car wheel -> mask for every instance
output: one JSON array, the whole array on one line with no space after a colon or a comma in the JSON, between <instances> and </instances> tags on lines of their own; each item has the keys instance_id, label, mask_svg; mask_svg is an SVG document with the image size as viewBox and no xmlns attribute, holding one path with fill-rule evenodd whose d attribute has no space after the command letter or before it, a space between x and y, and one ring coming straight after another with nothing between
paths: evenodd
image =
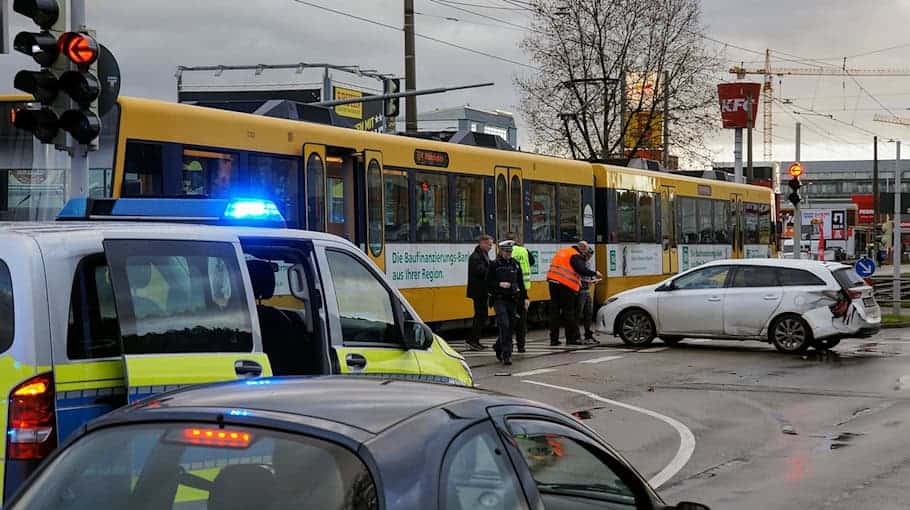
<instances>
[{"instance_id":1,"label":"car wheel","mask_svg":"<svg viewBox=\"0 0 910 510\"><path fill-rule=\"evenodd\" d=\"M831 338L827 339L823 339L815 341L815 348L819 350L827 350L832 348L836 346L840 343L841 339L837 338L832 339Z\"/></svg>"},{"instance_id":2,"label":"car wheel","mask_svg":"<svg viewBox=\"0 0 910 510\"><path fill-rule=\"evenodd\" d=\"M676 346L685 338L678 336L661 336L659 337L667 346Z\"/></svg>"},{"instance_id":3,"label":"car wheel","mask_svg":"<svg viewBox=\"0 0 910 510\"><path fill-rule=\"evenodd\" d=\"M779 352L786 353L800 353L805 351L812 343L812 338L811 331L807 323L799 317L794 315L786 315L775 320L770 329L769 335L771 341Z\"/></svg>"},{"instance_id":4,"label":"car wheel","mask_svg":"<svg viewBox=\"0 0 910 510\"><path fill-rule=\"evenodd\" d=\"M648 313L640 309L632 309L623 313L619 321L619 335L622 341L627 345L642 346L650 344L656 336L656 329L653 321Z\"/></svg>"}]
</instances>

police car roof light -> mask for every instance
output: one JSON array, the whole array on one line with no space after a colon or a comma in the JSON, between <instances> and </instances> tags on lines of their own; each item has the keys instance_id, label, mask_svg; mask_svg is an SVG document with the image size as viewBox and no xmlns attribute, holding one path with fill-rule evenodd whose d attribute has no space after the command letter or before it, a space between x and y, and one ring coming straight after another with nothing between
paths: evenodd
<instances>
[{"instance_id":1,"label":"police car roof light","mask_svg":"<svg viewBox=\"0 0 910 510\"><path fill-rule=\"evenodd\" d=\"M286 227L285 220L273 202L263 199L212 199L190 198L143 198L97 199L76 198L67 203L58 215L58 221L75 220L167 221L187 223L230 225L263 226L281 228Z\"/></svg>"}]
</instances>

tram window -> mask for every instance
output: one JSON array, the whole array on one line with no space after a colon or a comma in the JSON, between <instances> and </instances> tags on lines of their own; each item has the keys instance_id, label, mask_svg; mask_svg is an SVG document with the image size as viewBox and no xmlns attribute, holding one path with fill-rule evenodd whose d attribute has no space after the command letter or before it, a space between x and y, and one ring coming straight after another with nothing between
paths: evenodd
<instances>
[{"instance_id":1,"label":"tram window","mask_svg":"<svg viewBox=\"0 0 910 510\"><path fill-rule=\"evenodd\" d=\"M699 241L698 231L696 199L690 198L681 197L677 198L679 222L679 244L697 244Z\"/></svg>"},{"instance_id":2,"label":"tram window","mask_svg":"<svg viewBox=\"0 0 910 510\"><path fill-rule=\"evenodd\" d=\"M572 186L560 186L559 192L560 218L560 241L565 242L571 242L581 240L582 232L582 191L580 187Z\"/></svg>"},{"instance_id":3,"label":"tram window","mask_svg":"<svg viewBox=\"0 0 910 510\"><path fill-rule=\"evenodd\" d=\"M714 217L713 209L714 201L709 199L697 199L697 219L698 239L701 244L713 244L715 241L713 221Z\"/></svg>"},{"instance_id":4,"label":"tram window","mask_svg":"<svg viewBox=\"0 0 910 510\"><path fill-rule=\"evenodd\" d=\"M760 218L759 223L759 244L769 244L771 241L772 221L771 214L771 206L768 204L759 204L759 211Z\"/></svg>"},{"instance_id":5,"label":"tram window","mask_svg":"<svg viewBox=\"0 0 910 510\"><path fill-rule=\"evenodd\" d=\"M617 215L618 227L617 242L636 242L636 223L635 218L636 192L625 190L617 190Z\"/></svg>"},{"instance_id":6,"label":"tram window","mask_svg":"<svg viewBox=\"0 0 910 510\"><path fill-rule=\"evenodd\" d=\"M716 243L723 244L731 243L732 239L730 235L730 222L732 217L730 213L730 203L723 201L714 201L714 238Z\"/></svg>"},{"instance_id":7,"label":"tram window","mask_svg":"<svg viewBox=\"0 0 910 510\"><path fill-rule=\"evenodd\" d=\"M745 211L744 242L747 244L758 244L760 239L759 228L759 210L760 204L745 203L744 206Z\"/></svg>"},{"instance_id":8,"label":"tram window","mask_svg":"<svg viewBox=\"0 0 910 510\"><path fill-rule=\"evenodd\" d=\"M450 229L448 209L448 180L445 174L416 173L417 233L417 241L432 242L450 242Z\"/></svg>"},{"instance_id":9,"label":"tram window","mask_svg":"<svg viewBox=\"0 0 910 510\"><path fill-rule=\"evenodd\" d=\"M508 209L508 186L506 178L502 173L496 177L496 187L495 191L496 195L496 239L504 239L507 229Z\"/></svg>"},{"instance_id":10,"label":"tram window","mask_svg":"<svg viewBox=\"0 0 910 510\"><path fill-rule=\"evenodd\" d=\"M309 156L307 163L307 206L308 228L315 231L325 231L325 216L326 212L325 197L325 187L324 178L325 170L322 158L318 154L314 153Z\"/></svg>"},{"instance_id":11,"label":"tram window","mask_svg":"<svg viewBox=\"0 0 910 510\"><path fill-rule=\"evenodd\" d=\"M399 174L386 174L384 178L385 200L385 234L386 242L407 242L411 241L409 187L407 174Z\"/></svg>"},{"instance_id":12,"label":"tram window","mask_svg":"<svg viewBox=\"0 0 910 510\"><path fill-rule=\"evenodd\" d=\"M639 226L639 242L644 243L652 243L657 241L656 234L655 194L651 193L643 192L638 196Z\"/></svg>"},{"instance_id":13,"label":"tram window","mask_svg":"<svg viewBox=\"0 0 910 510\"><path fill-rule=\"evenodd\" d=\"M298 170L298 161L294 159L261 155L249 154L249 187L251 192L272 199L286 219L290 227L297 227L299 197Z\"/></svg>"},{"instance_id":14,"label":"tram window","mask_svg":"<svg viewBox=\"0 0 910 510\"><path fill-rule=\"evenodd\" d=\"M163 145L133 141L128 141L126 145L125 165L125 182L122 192L122 196L160 196L164 194L163 181Z\"/></svg>"},{"instance_id":15,"label":"tram window","mask_svg":"<svg viewBox=\"0 0 910 510\"><path fill-rule=\"evenodd\" d=\"M511 178L510 189L510 208L509 231L515 233L519 233L523 231L522 224L522 182L520 177L514 174Z\"/></svg>"},{"instance_id":16,"label":"tram window","mask_svg":"<svg viewBox=\"0 0 910 510\"><path fill-rule=\"evenodd\" d=\"M188 196L204 195L211 197L226 197L230 196L232 184L236 181L237 167L237 158L233 154L204 150L185 149L183 153L182 194Z\"/></svg>"},{"instance_id":17,"label":"tram window","mask_svg":"<svg viewBox=\"0 0 910 510\"><path fill-rule=\"evenodd\" d=\"M382 175L380 163L376 159L372 159L369 163L367 173L367 180L368 196L367 200L368 218L368 231L370 252L372 256L379 257L382 253L383 215L381 197L382 199Z\"/></svg>"},{"instance_id":18,"label":"tram window","mask_svg":"<svg viewBox=\"0 0 910 510\"><path fill-rule=\"evenodd\" d=\"M556 203L556 190L555 185L538 183L534 183L530 185L531 195L531 213L532 241L537 242L553 242L557 240Z\"/></svg>"},{"instance_id":19,"label":"tram window","mask_svg":"<svg viewBox=\"0 0 910 510\"><path fill-rule=\"evenodd\" d=\"M483 222L484 216L483 206L484 202L483 179L478 177L460 177L455 177L455 210L456 232L456 242L475 242L484 232Z\"/></svg>"}]
</instances>

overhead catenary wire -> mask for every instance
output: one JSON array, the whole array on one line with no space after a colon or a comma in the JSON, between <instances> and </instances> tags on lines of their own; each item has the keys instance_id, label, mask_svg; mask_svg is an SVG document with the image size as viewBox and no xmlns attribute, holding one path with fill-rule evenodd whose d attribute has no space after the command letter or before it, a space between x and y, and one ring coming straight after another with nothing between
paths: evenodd
<instances>
[{"instance_id":1,"label":"overhead catenary wire","mask_svg":"<svg viewBox=\"0 0 910 510\"><path fill-rule=\"evenodd\" d=\"M481 50L461 45L423 34L415 32L415 36L423 39L428 40L447 46L508 63L533 70L540 71L539 67L535 66L497 55ZM382 22L325 6L304 0L290 0L296 3L312 7L363 22L383 27L391 30L402 31L402 28Z\"/></svg>"},{"instance_id":2,"label":"overhead catenary wire","mask_svg":"<svg viewBox=\"0 0 910 510\"><path fill-rule=\"evenodd\" d=\"M482 13L480 13L458 6L447 0L428 0L431 2L438 5L452 9L497 22L507 26L520 29L526 31L541 33L540 31L499 18Z\"/></svg>"}]
</instances>

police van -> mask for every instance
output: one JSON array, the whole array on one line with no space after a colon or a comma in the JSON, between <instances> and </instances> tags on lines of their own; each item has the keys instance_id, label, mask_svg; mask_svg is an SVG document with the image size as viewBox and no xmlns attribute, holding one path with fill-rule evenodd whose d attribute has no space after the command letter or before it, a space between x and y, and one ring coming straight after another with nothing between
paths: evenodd
<instances>
[{"instance_id":1,"label":"police van","mask_svg":"<svg viewBox=\"0 0 910 510\"><path fill-rule=\"evenodd\" d=\"M332 235L279 228L199 225L235 219L233 223L283 225L274 204L251 201L156 199L82 200L67 204L56 223L0 223L0 401L0 426L6 433L6 443L0 443L0 479L5 500L44 457L81 425L127 403L181 386L212 381L249 378L249 384L259 384L259 376L351 373L370 375L394 374L454 384L472 385L472 375L464 358L433 333L372 263L354 244ZM149 220L183 220L194 224L160 223Z\"/></svg>"}]
</instances>

